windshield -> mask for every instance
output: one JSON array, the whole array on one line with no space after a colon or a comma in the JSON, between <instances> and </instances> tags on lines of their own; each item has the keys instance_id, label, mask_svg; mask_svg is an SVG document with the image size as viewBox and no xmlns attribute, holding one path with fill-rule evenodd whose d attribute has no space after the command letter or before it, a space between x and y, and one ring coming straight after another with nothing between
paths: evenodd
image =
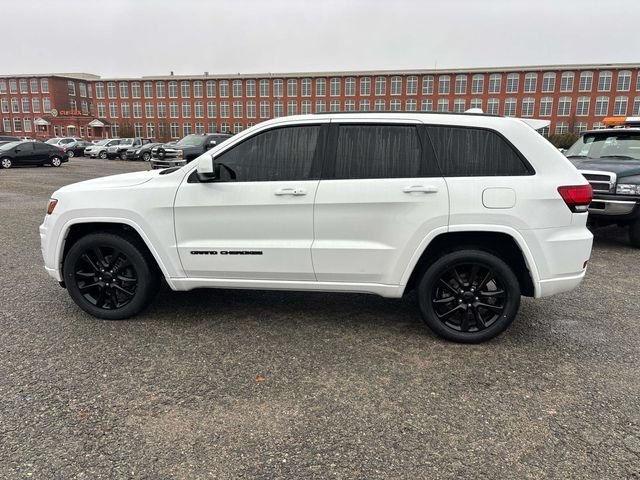
<instances>
[{"instance_id":1,"label":"windshield","mask_svg":"<svg viewBox=\"0 0 640 480\"><path fill-rule=\"evenodd\" d=\"M202 144L205 138L205 137L198 135L188 135L177 142L176 146L197 146Z\"/></svg>"},{"instance_id":2,"label":"windshield","mask_svg":"<svg viewBox=\"0 0 640 480\"><path fill-rule=\"evenodd\" d=\"M107 139L103 139L105 140L101 140L94 144L97 146L99 146L106 145L111 140Z\"/></svg>"},{"instance_id":3,"label":"windshield","mask_svg":"<svg viewBox=\"0 0 640 480\"><path fill-rule=\"evenodd\" d=\"M126 138L121 140L120 145L132 145L133 143L133 139L131 138Z\"/></svg>"},{"instance_id":4,"label":"windshield","mask_svg":"<svg viewBox=\"0 0 640 480\"><path fill-rule=\"evenodd\" d=\"M61 140L58 138L50 138L52 139L48 139L45 143L50 144L56 144Z\"/></svg>"},{"instance_id":5,"label":"windshield","mask_svg":"<svg viewBox=\"0 0 640 480\"><path fill-rule=\"evenodd\" d=\"M11 142L1 145L0 146L0 150L8 150L17 146L23 142L21 141L13 141L15 142Z\"/></svg>"},{"instance_id":6,"label":"windshield","mask_svg":"<svg viewBox=\"0 0 640 480\"><path fill-rule=\"evenodd\" d=\"M566 155L569 158L577 158L582 157L594 159L611 158L634 160L640 160L640 132L621 132L612 132L592 133L586 134L567 150Z\"/></svg>"}]
</instances>

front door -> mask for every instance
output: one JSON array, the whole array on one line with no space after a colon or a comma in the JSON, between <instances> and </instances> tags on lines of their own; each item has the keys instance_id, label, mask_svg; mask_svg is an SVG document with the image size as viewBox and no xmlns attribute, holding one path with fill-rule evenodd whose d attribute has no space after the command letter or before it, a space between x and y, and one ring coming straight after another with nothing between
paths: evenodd
<instances>
[{"instance_id":1,"label":"front door","mask_svg":"<svg viewBox=\"0 0 640 480\"><path fill-rule=\"evenodd\" d=\"M16 157L14 163L26 165L39 163L37 156L34 151L34 142L25 142L16 147Z\"/></svg>"},{"instance_id":2,"label":"front door","mask_svg":"<svg viewBox=\"0 0 640 480\"><path fill-rule=\"evenodd\" d=\"M332 125L329 145L333 145L332 151L327 152L327 166L317 191L314 218L315 241L311 250L317 281L398 285L411 259L426 238L435 233L445 231L448 223L449 206L447 186L431 154L422 128L415 124L400 121L376 123L348 122L341 120L339 125Z\"/></svg>"},{"instance_id":3,"label":"front door","mask_svg":"<svg viewBox=\"0 0 640 480\"><path fill-rule=\"evenodd\" d=\"M319 164L325 129L319 122L267 129L239 141L215 155L214 161L219 167L220 179L210 183L198 183L195 171L185 179L179 188L175 202L175 226L177 246L182 265L187 276L205 278L305 281L315 280L311 258L311 245L313 241L313 203L319 181Z\"/></svg>"}]
</instances>

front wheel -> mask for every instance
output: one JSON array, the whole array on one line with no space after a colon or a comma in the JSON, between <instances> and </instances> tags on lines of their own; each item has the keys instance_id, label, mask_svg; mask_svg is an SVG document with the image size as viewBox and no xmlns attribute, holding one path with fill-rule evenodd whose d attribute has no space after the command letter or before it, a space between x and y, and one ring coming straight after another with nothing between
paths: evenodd
<instances>
[{"instance_id":1,"label":"front wheel","mask_svg":"<svg viewBox=\"0 0 640 480\"><path fill-rule=\"evenodd\" d=\"M636 220L632 222L629 226L629 236L631 245L636 248L640 248L640 219L636 219Z\"/></svg>"},{"instance_id":2,"label":"front wheel","mask_svg":"<svg viewBox=\"0 0 640 480\"><path fill-rule=\"evenodd\" d=\"M96 317L109 320L116 320L130 318L145 308L153 298L159 287L159 276L153 263L153 259L136 244L127 238L111 233L94 233L81 238L70 249L64 261L63 269L65 284L70 295L77 305L87 312Z\"/></svg>"},{"instance_id":3,"label":"front wheel","mask_svg":"<svg viewBox=\"0 0 640 480\"><path fill-rule=\"evenodd\" d=\"M143 161L147 162L150 161L151 156L150 155L148 152L144 152L142 155L142 157Z\"/></svg>"},{"instance_id":4,"label":"front wheel","mask_svg":"<svg viewBox=\"0 0 640 480\"><path fill-rule=\"evenodd\" d=\"M75 155L75 154L73 150L69 150L67 153L69 158L73 158Z\"/></svg>"},{"instance_id":5,"label":"front wheel","mask_svg":"<svg viewBox=\"0 0 640 480\"><path fill-rule=\"evenodd\" d=\"M124 151L119 154L119 158L124 161L127 157L126 156L126 151Z\"/></svg>"},{"instance_id":6,"label":"front wheel","mask_svg":"<svg viewBox=\"0 0 640 480\"><path fill-rule=\"evenodd\" d=\"M418 284L418 297L421 314L428 326L438 335L449 340L464 343L478 343L494 338L505 330L515 318L520 304L520 289L517 277L505 262L493 254L478 250L459 250L444 255L427 268Z\"/></svg>"},{"instance_id":7,"label":"front wheel","mask_svg":"<svg viewBox=\"0 0 640 480\"><path fill-rule=\"evenodd\" d=\"M105 159L107 158L107 154L106 151L101 151L98 156L99 156L100 159Z\"/></svg>"},{"instance_id":8,"label":"front wheel","mask_svg":"<svg viewBox=\"0 0 640 480\"><path fill-rule=\"evenodd\" d=\"M58 157L53 157L50 162L50 164L54 167L60 167L62 162L60 158Z\"/></svg>"},{"instance_id":9,"label":"front wheel","mask_svg":"<svg viewBox=\"0 0 640 480\"><path fill-rule=\"evenodd\" d=\"M0 166L5 169L7 169L11 168L12 164L12 160L9 158L2 158L0 161Z\"/></svg>"}]
</instances>

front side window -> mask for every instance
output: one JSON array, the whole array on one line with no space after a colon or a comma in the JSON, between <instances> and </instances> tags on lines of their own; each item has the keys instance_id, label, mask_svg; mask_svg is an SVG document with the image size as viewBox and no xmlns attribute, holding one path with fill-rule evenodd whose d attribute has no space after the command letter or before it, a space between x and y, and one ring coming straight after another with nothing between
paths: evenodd
<instances>
[{"instance_id":1,"label":"front side window","mask_svg":"<svg viewBox=\"0 0 640 480\"><path fill-rule=\"evenodd\" d=\"M337 148L335 158L335 179L399 178L410 178L420 176L422 172L421 165L421 148L416 127L412 125L368 125L340 125L338 132Z\"/></svg>"},{"instance_id":2,"label":"front side window","mask_svg":"<svg viewBox=\"0 0 640 480\"><path fill-rule=\"evenodd\" d=\"M529 174L528 169L512 146L505 141L502 137L492 130L460 127L436 126L428 126L427 131L433 145L437 160L444 176L504 176L525 175Z\"/></svg>"},{"instance_id":3,"label":"front side window","mask_svg":"<svg viewBox=\"0 0 640 480\"><path fill-rule=\"evenodd\" d=\"M215 159L216 163L220 163L235 173L237 182L272 181L306 180L312 178L311 170L321 127L316 125L279 128L260 133L227 150ZM225 175L225 168L221 168L222 174Z\"/></svg>"}]
</instances>

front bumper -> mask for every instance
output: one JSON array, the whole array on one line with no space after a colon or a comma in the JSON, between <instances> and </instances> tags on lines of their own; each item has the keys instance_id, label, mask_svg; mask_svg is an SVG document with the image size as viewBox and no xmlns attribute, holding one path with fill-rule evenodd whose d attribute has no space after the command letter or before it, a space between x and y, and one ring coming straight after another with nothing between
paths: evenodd
<instances>
[{"instance_id":1,"label":"front bumper","mask_svg":"<svg viewBox=\"0 0 640 480\"><path fill-rule=\"evenodd\" d=\"M640 218L640 198L635 196L626 197L621 195L595 195L588 209L590 219L607 223L626 222L635 220Z\"/></svg>"}]
</instances>

